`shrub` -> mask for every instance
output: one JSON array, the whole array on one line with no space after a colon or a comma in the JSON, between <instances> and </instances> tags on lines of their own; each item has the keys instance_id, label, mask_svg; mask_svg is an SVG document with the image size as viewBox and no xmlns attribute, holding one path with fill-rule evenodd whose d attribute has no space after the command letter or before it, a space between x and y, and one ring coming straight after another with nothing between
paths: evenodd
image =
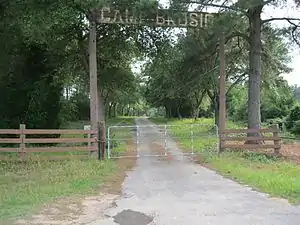
<instances>
[{"instance_id":1,"label":"shrub","mask_svg":"<svg viewBox=\"0 0 300 225\"><path fill-rule=\"evenodd\" d=\"M296 135L300 135L300 120L299 120L295 122L293 128L291 130L292 133Z\"/></svg>"},{"instance_id":2,"label":"shrub","mask_svg":"<svg viewBox=\"0 0 300 225\"><path fill-rule=\"evenodd\" d=\"M300 105L298 105L294 107L291 111L289 115L286 120L287 122L286 121L286 126L288 130L292 130L296 124L296 121L300 121Z\"/></svg>"}]
</instances>

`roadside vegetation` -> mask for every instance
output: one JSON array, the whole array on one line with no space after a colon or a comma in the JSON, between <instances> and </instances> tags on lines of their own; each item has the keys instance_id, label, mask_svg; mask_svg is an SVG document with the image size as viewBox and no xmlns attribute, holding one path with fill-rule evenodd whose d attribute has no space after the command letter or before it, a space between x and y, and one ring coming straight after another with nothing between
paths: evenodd
<instances>
[{"instance_id":1,"label":"roadside vegetation","mask_svg":"<svg viewBox=\"0 0 300 225\"><path fill-rule=\"evenodd\" d=\"M179 126L170 127L170 133L175 136L180 146L186 151L191 151L191 138L186 138L186 133L190 133L190 126L185 126L188 124L195 124L194 127L197 127L197 123L201 125L201 132L194 134L198 137L194 139L194 149L195 153L200 153L197 157L197 162L204 166L214 170L227 177L235 180L245 185L249 185L255 189L268 193L270 196L286 198L293 203L300 203L300 165L292 161L288 161L282 158L276 157L265 153L261 153L250 151L232 151L228 150L219 155L217 154L217 145L218 139L215 132L211 132L211 128L207 127L213 127L214 122L213 119L205 119L201 118L197 120L189 119L177 120L179 119L151 118L152 121L158 124L178 125ZM237 124L230 122L228 125L229 128L241 128L241 124Z\"/></svg>"},{"instance_id":2,"label":"roadside vegetation","mask_svg":"<svg viewBox=\"0 0 300 225\"><path fill-rule=\"evenodd\" d=\"M279 1L250 1L251 5L246 1L240 1L240 5L226 1L212 1L227 9L233 9L219 16L211 25L202 29L189 29L174 38L173 28L163 27L159 29L153 26L133 26L108 24L104 26L97 26L97 34L100 39L96 44L101 53L97 55L97 72L99 83L99 108L102 121L107 121L107 126L114 124L133 124L133 118L117 116L166 116L170 118L199 118L203 117L211 119L198 119L197 123L208 123L193 134L204 137L195 140L195 150L203 154L202 163L207 163L221 173L265 191L273 195L282 196L296 202L299 195L298 165L256 153L244 153L228 152L216 157L216 131L213 127L218 126L219 92L219 39L221 26L226 40L226 94L228 120L235 121L227 126L234 128L245 124L249 127L255 127L263 123L284 124L290 142L294 142L300 134L300 87L288 83L281 75L291 72L290 63L290 48L295 48L292 43L299 43L299 27L294 21L281 28L272 26L273 21L285 18L260 19L263 9L272 5L277 8ZM45 129L76 128L83 129L83 125L90 119L89 66L89 27L87 22L91 17L90 12L103 6L125 11L129 7L138 10L146 16L162 8L157 1L139 0L105 1L27 1L21 4L16 1L0 1L0 41L2 45L0 57L0 129L18 129L20 124L25 124L27 129ZM23 163L0 161L0 218L8 218L20 216L35 210L41 205L58 197L97 190L110 176L119 171L116 162L100 162L96 160L75 160L73 161L44 161ZM112 133L116 140L121 138L129 140L110 142L114 156L125 155L130 149L126 148L130 143L132 129L120 129ZM189 8L183 1L171 1L170 10L182 12ZM172 131L175 136L183 136L188 130L174 127ZM186 124L194 120L164 120L170 124ZM188 149L190 145L188 139L178 139L182 146ZM199 1L199 8L208 8L207 1ZM136 65L141 65L141 70L132 70ZM295 1L295 7L299 6L299 1ZM202 133L210 133L205 138ZM69 152L71 156L77 153Z\"/></svg>"},{"instance_id":3,"label":"roadside vegetation","mask_svg":"<svg viewBox=\"0 0 300 225\"><path fill-rule=\"evenodd\" d=\"M81 194L87 195L100 190L105 183L113 177L123 172L124 168L119 166L119 162L115 161L100 161L95 158L89 158L86 155L86 158L78 159L71 158L70 160L59 160L27 161L23 163L16 161L0 161L0 221L15 218L32 213L39 209L43 204L51 202L60 197L71 196ZM108 126L119 124L130 124L134 123L134 119L129 117L119 117L107 121ZM89 124L84 121L68 123L64 128L75 129L83 129L83 125ZM123 150L126 146L124 145L119 147ZM71 152L67 154L73 154Z\"/></svg>"}]
</instances>

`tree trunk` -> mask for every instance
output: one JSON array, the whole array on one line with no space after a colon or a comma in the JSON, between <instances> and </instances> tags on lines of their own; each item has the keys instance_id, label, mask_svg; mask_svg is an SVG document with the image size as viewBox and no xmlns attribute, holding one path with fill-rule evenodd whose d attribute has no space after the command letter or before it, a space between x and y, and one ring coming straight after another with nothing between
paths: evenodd
<instances>
[{"instance_id":1,"label":"tree trunk","mask_svg":"<svg viewBox=\"0 0 300 225\"><path fill-rule=\"evenodd\" d=\"M212 103L213 109L214 107L215 121L215 126L216 124L219 128L219 96L217 92L215 90L213 94L209 91L207 91L207 93Z\"/></svg>"},{"instance_id":2,"label":"tree trunk","mask_svg":"<svg viewBox=\"0 0 300 225\"><path fill-rule=\"evenodd\" d=\"M195 121L198 119L200 110L200 107L196 107L198 108L194 109L194 114L193 112L194 115L193 116Z\"/></svg>"},{"instance_id":3,"label":"tree trunk","mask_svg":"<svg viewBox=\"0 0 300 225\"><path fill-rule=\"evenodd\" d=\"M69 100L69 87L66 87L66 99Z\"/></svg>"},{"instance_id":4,"label":"tree trunk","mask_svg":"<svg viewBox=\"0 0 300 225\"><path fill-rule=\"evenodd\" d=\"M111 118L112 118L112 111L113 103L109 103L108 106L108 117Z\"/></svg>"},{"instance_id":5,"label":"tree trunk","mask_svg":"<svg viewBox=\"0 0 300 225\"><path fill-rule=\"evenodd\" d=\"M196 107L194 107L193 112L194 110L193 115L194 119L197 120L199 116L200 108L202 102L205 95L205 92L202 92L200 98L195 98L196 100Z\"/></svg>"},{"instance_id":6,"label":"tree trunk","mask_svg":"<svg viewBox=\"0 0 300 225\"><path fill-rule=\"evenodd\" d=\"M127 109L127 111L125 116L129 116L130 114L130 106L128 104Z\"/></svg>"},{"instance_id":7,"label":"tree trunk","mask_svg":"<svg viewBox=\"0 0 300 225\"><path fill-rule=\"evenodd\" d=\"M115 103L114 102L113 109L113 117L115 118L117 115L117 105L119 104Z\"/></svg>"},{"instance_id":8,"label":"tree trunk","mask_svg":"<svg viewBox=\"0 0 300 225\"><path fill-rule=\"evenodd\" d=\"M249 72L248 95L248 128L255 128L259 129L261 121L260 102L260 97L261 75L261 54L262 50L261 41L261 18L262 6L258 6L249 10L250 35L249 34L250 39L249 60L249 66L250 70ZM255 136L259 134L255 133L253 134L247 134L250 136Z\"/></svg>"},{"instance_id":9,"label":"tree trunk","mask_svg":"<svg viewBox=\"0 0 300 225\"><path fill-rule=\"evenodd\" d=\"M182 119L181 113L180 112L179 105L176 101L176 107L177 117L180 119Z\"/></svg>"},{"instance_id":10,"label":"tree trunk","mask_svg":"<svg viewBox=\"0 0 300 225\"><path fill-rule=\"evenodd\" d=\"M121 115L124 116L125 107L124 104L121 108Z\"/></svg>"}]
</instances>

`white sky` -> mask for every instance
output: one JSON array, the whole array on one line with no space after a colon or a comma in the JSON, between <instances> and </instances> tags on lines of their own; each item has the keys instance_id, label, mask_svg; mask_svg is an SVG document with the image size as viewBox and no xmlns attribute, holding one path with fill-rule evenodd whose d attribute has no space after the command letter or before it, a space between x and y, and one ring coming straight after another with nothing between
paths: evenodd
<instances>
[{"instance_id":1,"label":"white sky","mask_svg":"<svg viewBox=\"0 0 300 225\"><path fill-rule=\"evenodd\" d=\"M291 17L300 18L300 9L296 10L294 5L293 0L287 0L287 5L284 7L276 7L278 8L270 7L266 7L262 16L262 20L263 19L274 17ZM293 68L293 72L292 72L288 74L283 74L283 76L288 82L291 85L298 84L296 85L300 86L300 47L296 46L290 46L290 53L293 58L290 64L290 67ZM281 21L275 21L271 23L275 26L282 27L287 25L287 22ZM159 1L163 4L168 4L169 0L161 0Z\"/></svg>"},{"instance_id":2,"label":"white sky","mask_svg":"<svg viewBox=\"0 0 300 225\"><path fill-rule=\"evenodd\" d=\"M263 16L263 20L264 18L281 17L287 17L300 18L300 10L295 10L295 5L292 0L287 0L287 6L283 8L279 8L267 7ZM298 46L290 46L290 51L293 58L290 65L293 70L294 71L290 73L282 76L288 81L290 85L297 84L299 87L300 85L300 47ZM278 27L282 27L287 25L287 22L283 21L276 21L272 22L273 25Z\"/></svg>"}]
</instances>

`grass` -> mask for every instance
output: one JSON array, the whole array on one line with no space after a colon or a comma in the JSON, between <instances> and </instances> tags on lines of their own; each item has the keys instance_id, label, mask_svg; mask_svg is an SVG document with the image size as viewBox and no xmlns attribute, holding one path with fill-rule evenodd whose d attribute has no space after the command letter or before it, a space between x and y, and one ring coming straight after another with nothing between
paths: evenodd
<instances>
[{"instance_id":1,"label":"grass","mask_svg":"<svg viewBox=\"0 0 300 225\"><path fill-rule=\"evenodd\" d=\"M58 161L27 161L23 163L16 161L0 161L0 221L20 217L34 212L46 202L50 202L57 198L64 196L68 196L76 194L88 194L98 189L112 176L120 170L114 161L107 161L101 162L95 159L87 159L78 159ZM133 123L133 118L116 118L108 121L108 126L120 123ZM68 124L63 128L76 129L82 129L85 121ZM54 155L57 153L51 153Z\"/></svg>"},{"instance_id":2,"label":"grass","mask_svg":"<svg viewBox=\"0 0 300 225\"><path fill-rule=\"evenodd\" d=\"M18 217L32 213L40 207L43 203L48 202L60 197L75 194L89 193L103 184L108 176L116 170L116 165L112 162L102 162L92 159L88 159L84 160L49 161L38 162L38 161L25 163L11 162L0 162L0 219L4 220Z\"/></svg>"},{"instance_id":3,"label":"grass","mask_svg":"<svg viewBox=\"0 0 300 225\"><path fill-rule=\"evenodd\" d=\"M274 197L281 197L287 199L292 203L300 203L300 166L289 162L283 161L282 159L270 158L269 156L259 153L247 153L227 152L219 156L211 156L206 158L206 162L223 175L236 180L241 183L249 185L256 189L269 194Z\"/></svg>"},{"instance_id":4,"label":"grass","mask_svg":"<svg viewBox=\"0 0 300 225\"><path fill-rule=\"evenodd\" d=\"M135 149L133 141L133 131L135 130L134 125L135 127L134 117L120 117L120 121L117 122L119 123L115 123L116 127L110 127L109 130L110 143L108 143L110 146L110 152L111 157L118 157L129 154L129 150L133 155L137 154L134 151Z\"/></svg>"},{"instance_id":5,"label":"grass","mask_svg":"<svg viewBox=\"0 0 300 225\"><path fill-rule=\"evenodd\" d=\"M176 125L169 128L172 135L176 137L181 147L186 150L190 151L191 147L191 138L185 138L190 131L191 124L197 124L192 127L200 127L197 132L194 132L194 151L201 154L201 163L215 170L226 177L233 179L241 183L249 185L256 189L267 193L271 196L284 198L293 203L300 203L300 165L278 158L261 153L249 152L226 151L220 155L216 154L218 140L215 131L211 129L213 126L213 119L200 119L197 121L190 119L182 119L184 120L173 119L153 118L152 121L158 124L163 124ZM239 128L242 126L230 122L227 126L229 128Z\"/></svg>"}]
</instances>

